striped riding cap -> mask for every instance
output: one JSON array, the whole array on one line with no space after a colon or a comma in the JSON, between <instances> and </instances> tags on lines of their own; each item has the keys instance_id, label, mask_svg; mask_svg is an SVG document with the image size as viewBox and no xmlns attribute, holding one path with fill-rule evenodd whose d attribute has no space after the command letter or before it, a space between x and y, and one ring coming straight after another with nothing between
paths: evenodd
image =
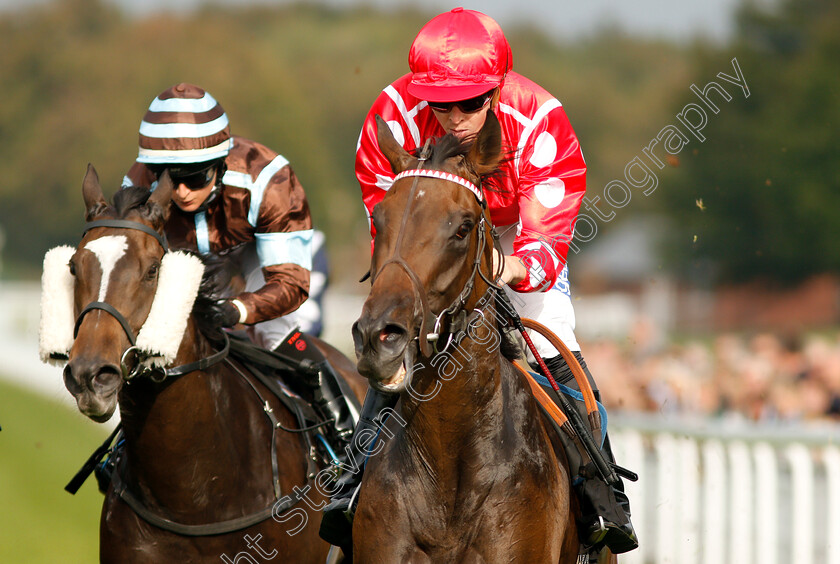
<instances>
[{"instance_id":1,"label":"striped riding cap","mask_svg":"<svg viewBox=\"0 0 840 564\"><path fill-rule=\"evenodd\" d=\"M139 149L137 161L150 164L200 163L223 158L228 154L233 144L228 119L221 105L208 93L200 87L186 83L180 83L164 91L153 100L141 123L139 133Z\"/></svg>"}]
</instances>

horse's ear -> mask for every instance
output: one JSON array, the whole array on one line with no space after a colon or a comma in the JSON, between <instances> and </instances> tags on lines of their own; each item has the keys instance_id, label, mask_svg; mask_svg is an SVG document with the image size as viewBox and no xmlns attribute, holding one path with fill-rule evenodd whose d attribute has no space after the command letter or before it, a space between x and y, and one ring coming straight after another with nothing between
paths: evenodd
<instances>
[{"instance_id":1,"label":"horse's ear","mask_svg":"<svg viewBox=\"0 0 840 564\"><path fill-rule=\"evenodd\" d=\"M493 111L489 110L486 115L485 123L476 138L472 146L468 157L479 175L484 175L493 172L498 166L501 159L501 127L498 119Z\"/></svg>"},{"instance_id":2,"label":"horse's ear","mask_svg":"<svg viewBox=\"0 0 840 564\"><path fill-rule=\"evenodd\" d=\"M390 163L392 171L396 174L408 168L409 164L413 158L396 140L388 125L378 113L375 117L377 125L377 138L380 150Z\"/></svg>"},{"instance_id":3,"label":"horse's ear","mask_svg":"<svg viewBox=\"0 0 840 564\"><path fill-rule=\"evenodd\" d=\"M161 175L155 188L152 192L147 202L147 207L150 213L150 219L160 218L163 223L169 215L170 203L174 187L168 169Z\"/></svg>"},{"instance_id":4,"label":"horse's ear","mask_svg":"<svg viewBox=\"0 0 840 564\"><path fill-rule=\"evenodd\" d=\"M150 196L148 202L164 208L168 208L171 200L174 186L168 169L166 169L160 176L156 187Z\"/></svg>"},{"instance_id":5,"label":"horse's ear","mask_svg":"<svg viewBox=\"0 0 840 564\"><path fill-rule=\"evenodd\" d=\"M101 187L98 175L93 165L89 163L87 169L83 182L83 197L86 208L86 220L90 221L95 217L102 213L107 207L107 203L104 198Z\"/></svg>"}]
</instances>

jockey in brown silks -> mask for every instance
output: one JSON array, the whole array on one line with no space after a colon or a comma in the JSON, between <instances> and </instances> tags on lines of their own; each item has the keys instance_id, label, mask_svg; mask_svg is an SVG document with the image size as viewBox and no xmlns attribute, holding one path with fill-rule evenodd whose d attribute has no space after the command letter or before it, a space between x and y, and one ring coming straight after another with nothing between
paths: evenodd
<instances>
[{"instance_id":1,"label":"jockey in brown silks","mask_svg":"<svg viewBox=\"0 0 840 564\"><path fill-rule=\"evenodd\" d=\"M138 157L123 180L123 186L144 186L154 190L161 175L168 170L174 185L169 218L164 227L170 247L195 251L204 256L235 256L245 287L232 298L218 300L212 307L209 321L213 326L227 328L242 324L254 342L267 349L276 349L295 328L316 336L321 331L320 296L326 283L326 266L323 251L323 233L313 229L306 194L288 160L262 144L231 134L227 116L221 105L205 90L192 84L180 83L164 91L153 100L140 125ZM336 424L338 435L347 438L352 430L355 408L349 407L331 370L326 370L318 377L302 383L313 391L314 400Z\"/></svg>"}]
</instances>

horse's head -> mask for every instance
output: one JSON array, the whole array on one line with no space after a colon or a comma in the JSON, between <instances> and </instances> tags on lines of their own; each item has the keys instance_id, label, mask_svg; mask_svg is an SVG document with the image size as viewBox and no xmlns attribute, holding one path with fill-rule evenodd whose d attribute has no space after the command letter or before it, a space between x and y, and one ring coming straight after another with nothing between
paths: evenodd
<instances>
[{"instance_id":1,"label":"horse's head","mask_svg":"<svg viewBox=\"0 0 840 564\"><path fill-rule=\"evenodd\" d=\"M453 135L446 135L427 147L419 157L409 154L397 143L386 123L377 116L379 145L396 175L393 185L371 214L376 233L371 268L372 287L360 317L352 328L359 371L369 379L372 386L389 391L401 391L409 384L412 373L416 338L422 355L430 356L429 334L449 325L453 316L473 307L488 285L478 274L491 272L492 258L489 232L480 185L480 179L496 170L501 155L501 128L493 112L488 112L486 123L475 139L463 142Z\"/></svg>"},{"instance_id":2,"label":"horse's head","mask_svg":"<svg viewBox=\"0 0 840 564\"><path fill-rule=\"evenodd\" d=\"M79 410L95 421L102 422L111 418L117 404L118 394L127 375L124 371L126 350L135 350L134 361L158 355L155 362L162 363L172 361L181 340L192 303L188 294L179 297L169 294L169 303L162 303L156 296L159 287L183 284L197 287L196 274L200 282L201 271L193 271L188 280L183 278L186 271L168 267L170 257L179 255L200 261L183 253L167 253L163 227L168 215L172 186L168 174L164 174L153 192L137 187L118 191L111 206L106 203L95 170L90 165L82 186L88 224L82 240L76 249L61 247L50 252L45 259L43 299L51 302L46 305L42 300L42 357L68 358L64 373L65 385L76 400ZM45 335L64 335L51 343ZM177 321L179 307L187 310ZM49 257L55 250L59 259ZM166 282L173 277L182 279Z\"/></svg>"}]
</instances>

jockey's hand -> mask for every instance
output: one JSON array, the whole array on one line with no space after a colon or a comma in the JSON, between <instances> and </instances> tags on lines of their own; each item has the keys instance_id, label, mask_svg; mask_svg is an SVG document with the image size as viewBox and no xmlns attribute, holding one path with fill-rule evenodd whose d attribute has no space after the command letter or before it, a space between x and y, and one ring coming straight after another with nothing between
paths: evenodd
<instances>
[{"instance_id":1,"label":"jockey's hand","mask_svg":"<svg viewBox=\"0 0 840 564\"><path fill-rule=\"evenodd\" d=\"M219 327L232 327L239 323L240 317L240 312L236 305L230 300L224 299L215 302L208 313L209 321L212 326Z\"/></svg>"},{"instance_id":2,"label":"jockey's hand","mask_svg":"<svg viewBox=\"0 0 840 564\"><path fill-rule=\"evenodd\" d=\"M493 275L498 275L497 283L501 285L506 284L515 284L524 279L527 275L527 270L519 257L502 255L495 247L493 250ZM504 264L499 275L500 263Z\"/></svg>"}]
</instances>

